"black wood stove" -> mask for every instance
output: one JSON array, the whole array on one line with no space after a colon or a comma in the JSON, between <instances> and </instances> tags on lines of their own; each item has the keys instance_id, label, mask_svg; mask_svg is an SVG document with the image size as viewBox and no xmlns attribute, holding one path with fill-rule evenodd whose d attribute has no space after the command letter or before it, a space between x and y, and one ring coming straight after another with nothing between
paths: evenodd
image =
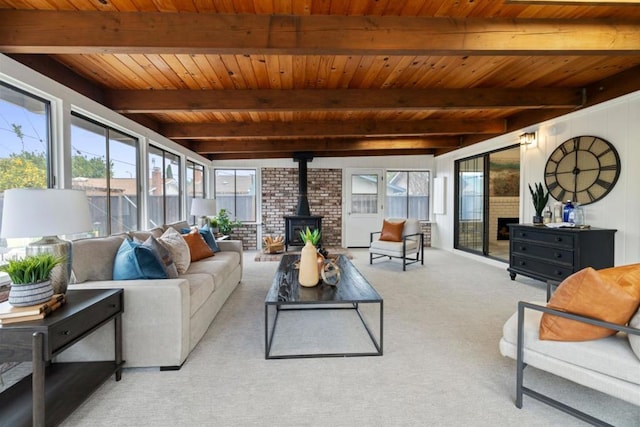
<instances>
[{"instance_id":1,"label":"black wood stove","mask_svg":"<svg viewBox=\"0 0 640 427\"><path fill-rule=\"evenodd\" d=\"M304 243L300 237L300 232L305 231L307 227L312 231L316 229L322 230L322 216L310 214L307 189L307 163L313 159L312 153L303 152L294 154L294 161L298 162L299 168L299 189L297 210L295 215L285 215L285 251L288 251L288 246L303 246Z\"/></svg>"}]
</instances>

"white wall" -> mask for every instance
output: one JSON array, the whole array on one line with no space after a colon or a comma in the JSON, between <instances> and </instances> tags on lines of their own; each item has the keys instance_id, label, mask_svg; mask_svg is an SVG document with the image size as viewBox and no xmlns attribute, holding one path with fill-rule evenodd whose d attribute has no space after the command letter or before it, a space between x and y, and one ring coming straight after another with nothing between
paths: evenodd
<instances>
[{"instance_id":1,"label":"white wall","mask_svg":"<svg viewBox=\"0 0 640 427\"><path fill-rule=\"evenodd\" d=\"M615 238L615 265L640 262L640 91L586 109L477 144L435 158L435 176L447 178L446 214L434 216L435 225L432 229L432 246L453 250L454 161L460 159L511 145L517 142L518 135L525 131L537 131L538 139L536 146L521 149L520 222L530 222L534 213L527 183L544 182L543 172L548 157L555 148L572 137L582 135L592 135L601 137L613 144L621 157L621 173L617 184L605 198L595 203L585 206L586 222L593 227L618 229Z\"/></svg>"}]
</instances>

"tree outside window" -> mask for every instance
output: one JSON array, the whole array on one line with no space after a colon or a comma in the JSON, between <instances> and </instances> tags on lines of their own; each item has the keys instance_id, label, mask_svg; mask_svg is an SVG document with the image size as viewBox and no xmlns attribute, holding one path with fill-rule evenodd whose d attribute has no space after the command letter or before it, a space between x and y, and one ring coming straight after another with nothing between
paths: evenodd
<instances>
[{"instance_id":1,"label":"tree outside window","mask_svg":"<svg viewBox=\"0 0 640 427\"><path fill-rule=\"evenodd\" d=\"M50 186L50 105L47 101L0 82L0 224L5 190L15 188L46 188ZM0 261L21 254L22 249L33 239L0 239Z\"/></svg>"}]
</instances>

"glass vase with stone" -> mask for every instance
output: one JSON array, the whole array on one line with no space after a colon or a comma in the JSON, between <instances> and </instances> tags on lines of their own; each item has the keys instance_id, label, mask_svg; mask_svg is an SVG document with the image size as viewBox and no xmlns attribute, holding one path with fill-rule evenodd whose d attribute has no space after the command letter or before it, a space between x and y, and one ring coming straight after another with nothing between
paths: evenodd
<instances>
[{"instance_id":1,"label":"glass vase with stone","mask_svg":"<svg viewBox=\"0 0 640 427\"><path fill-rule=\"evenodd\" d=\"M66 189L41 189L21 188L5 190L4 197L2 222L0 237L5 238L41 238L25 247L25 253L27 257L45 253L61 259L60 263L53 268L50 275L53 292L57 294L65 293L71 276L72 258L72 246L70 241L61 239L57 235L62 235L66 237L92 230L90 210L88 200L85 192L80 190Z\"/></svg>"}]
</instances>

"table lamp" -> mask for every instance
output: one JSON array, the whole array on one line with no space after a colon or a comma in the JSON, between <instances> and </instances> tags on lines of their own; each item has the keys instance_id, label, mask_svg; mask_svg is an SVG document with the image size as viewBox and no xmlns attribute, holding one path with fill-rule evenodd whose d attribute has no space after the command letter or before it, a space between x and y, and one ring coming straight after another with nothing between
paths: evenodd
<instances>
[{"instance_id":1,"label":"table lamp","mask_svg":"<svg viewBox=\"0 0 640 427\"><path fill-rule=\"evenodd\" d=\"M207 217L216 215L216 203L215 199L194 198L192 201L190 214L199 218L199 222L198 226L201 227L208 223L208 219Z\"/></svg>"},{"instance_id":2,"label":"table lamp","mask_svg":"<svg viewBox=\"0 0 640 427\"><path fill-rule=\"evenodd\" d=\"M92 227L88 200L84 191L68 189L39 189L21 188L4 190L4 197L2 221L0 237L5 238L16 238L41 237L41 239L28 245L25 250L26 255L33 255L44 252L62 257L66 260L52 271L51 280L54 293L65 293L71 273L72 259L72 247L71 242L58 238L57 235L66 235L89 231Z\"/></svg>"}]
</instances>

